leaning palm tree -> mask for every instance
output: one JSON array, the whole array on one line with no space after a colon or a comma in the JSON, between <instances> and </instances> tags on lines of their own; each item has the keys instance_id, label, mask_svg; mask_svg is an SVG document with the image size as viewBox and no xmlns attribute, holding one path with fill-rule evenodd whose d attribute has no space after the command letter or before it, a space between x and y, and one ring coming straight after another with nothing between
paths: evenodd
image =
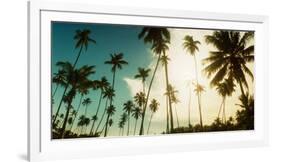
<instances>
[{"instance_id":1,"label":"leaning palm tree","mask_svg":"<svg viewBox=\"0 0 281 162\"><path fill-rule=\"evenodd\" d=\"M143 108L144 105L146 101L145 94L143 92L139 92L135 94L137 95L134 96L134 100L137 105L142 108Z\"/></svg>"},{"instance_id":2,"label":"leaning palm tree","mask_svg":"<svg viewBox=\"0 0 281 162\"><path fill-rule=\"evenodd\" d=\"M253 40L254 36L254 32L225 31L221 30L222 31L215 31L212 35L208 35L204 38L207 44L211 44L218 50L214 51L211 51L209 57L203 60L203 64L209 63L204 69L208 77L213 77L210 84L213 86L217 85L220 82L227 77L228 79L235 80L240 87L241 92L245 97L245 92L244 87L248 88L248 84L246 79L246 75L250 76L253 81L254 77L251 71L246 64L254 61L254 46L251 41Z\"/></svg>"},{"instance_id":3,"label":"leaning palm tree","mask_svg":"<svg viewBox=\"0 0 281 162\"><path fill-rule=\"evenodd\" d=\"M106 99L105 104L104 110L101 118L99 122L95 131L95 135L97 133L100 126L103 120L106 113L106 112L108 105L108 101L112 100L115 95L115 92L110 86L106 88L104 92L103 97L104 98Z\"/></svg>"},{"instance_id":4,"label":"leaning palm tree","mask_svg":"<svg viewBox=\"0 0 281 162\"><path fill-rule=\"evenodd\" d=\"M81 115L78 120L77 127L80 127L80 134L82 134L83 126L84 126L84 122L86 117L83 115Z\"/></svg>"},{"instance_id":5,"label":"leaning palm tree","mask_svg":"<svg viewBox=\"0 0 281 162\"><path fill-rule=\"evenodd\" d=\"M69 75L69 71L70 72L75 69L77 63L79 59L83 49L87 50L89 42L91 42L94 44L97 42L93 39L89 37L91 31L87 29L83 29L85 30L76 30L76 34L75 34L74 38L76 41L75 48L80 48L80 49L76 58L73 64L66 62L66 64L61 64L62 62L56 64L61 67L65 70L66 79ZM68 88L70 84L69 82L66 82L65 87L63 92L62 97L59 103L55 117L52 124L54 123L60 110L63 100L63 98L67 92ZM68 79L67 79L68 81L70 80Z\"/></svg>"},{"instance_id":6,"label":"leaning palm tree","mask_svg":"<svg viewBox=\"0 0 281 162\"><path fill-rule=\"evenodd\" d=\"M83 100L82 105L85 106L85 110L84 115L87 116L87 111L88 107L92 102L90 98L87 98Z\"/></svg>"},{"instance_id":7,"label":"leaning palm tree","mask_svg":"<svg viewBox=\"0 0 281 162\"><path fill-rule=\"evenodd\" d=\"M197 62L196 57L196 52L199 51L198 45L202 44L198 41L194 40L192 36L187 35L184 37L184 41L183 46L192 57L193 55L195 67L196 81L196 85L197 83L196 87L197 87L199 83L198 78ZM203 129L203 123L201 105L200 93L198 93L197 96L198 107L199 111L200 123L201 128Z\"/></svg>"},{"instance_id":8,"label":"leaning palm tree","mask_svg":"<svg viewBox=\"0 0 281 162\"><path fill-rule=\"evenodd\" d=\"M170 34L167 28L162 28L148 27L144 27L140 33L139 32L138 38L144 40L144 43L149 43L152 45L151 48L152 50L158 57L153 73L148 89L148 91L146 95L146 99L147 99L144 106L142 114L140 130L139 134L142 135L143 133L144 127L143 129L144 124L144 120L149 97L151 89L154 79L161 57L162 54L167 50L168 50L168 45L166 45L170 43Z\"/></svg>"},{"instance_id":9,"label":"leaning palm tree","mask_svg":"<svg viewBox=\"0 0 281 162\"><path fill-rule=\"evenodd\" d=\"M110 105L107 109L107 118L105 126L105 130L104 137L108 136L107 135L108 130L108 126L109 118L114 115L114 114L116 110L115 106L114 105Z\"/></svg>"},{"instance_id":10,"label":"leaning palm tree","mask_svg":"<svg viewBox=\"0 0 281 162\"><path fill-rule=\"evenodd\" d=\"M106 77L102 77L101 80L95 80L93 83L93 87L94 91L96 89L100 89L100 95L98 104L97 109L95 115L97 118L100 109L101 101L103 97L103 95L105 91L109 86L109 82L107 81ZM90 135L94 134L93 133L93 129L95 125L95 122L98 120L93 120L93 122L92 127L90 131Z\"/></svg>"},{"instance_id":11,"label":"leaning palm tree","mask_svg":"<svg viewBox=\"0 0 281 162\"><path fill-rule=\"evenodd\" d=\"M91 82L88 77L93 74L95 73L95 71L94 66L88 66L86 65L76 70L74 70L70 77L68 82L71 83L71 88L67 95L66 94L67 100L67 108L65 117L64 122L62 128L61 138L64 138L65 133L65 129L67 125L68 115L69 117L72 102L75 96L76 96L77 90L80 87L85 85L86 84L91 84L92 80Z\"/></svg>"},{"instance_id":12,"label":"leaning palm tree","mask_svg":"<svg viewBox=\"0 0 281 162\"><path fill-rule=\"evenodd\" d=\"M142 109L141 108L137 106L137 107L134 108L132 112L132 115L135 119L134 134L135 135L137 124L138 120L142 115Z\"/></svg>"},{"instance_id":13,"label":"leaning palm tree","mask_svg":"<svg viewBox=\"0 0 281 162\"><path fill-rule=\"evenodd\" d=\"M65 73L67 73L63 70L58 70L58 72L56 73L54 73L54 75L52 79L52 81L55 85L56 83L56 86L53 93L52 94L52 98L54 97L56 93L59 86L61 86L65 87L66 83Z\"/></svg>"},{"instance_id":14,"label":"leaning palm tree","mask_svg":"<svg viewBox=\"0 0 281 162\"><path fill-rule=\"evenodd\" d=\"M124 106L123 109L127 114L128 118L127 123L128 121L127 135L128 137L130 130L130 116L132 111L134 107L134 103L130 100L127 101L127 102L122 105Z\"/></svg>"},{"instance_id":15,"label":"leaning palm tree","mask_svg":"<svg viewBox=\"0 0 281 162\"><path fill-rule=\"evenodd\" d=\"M220 119L220 114L222 110L222 122L224 122L226 124L225 106L226 98L227 96L231 96L234 91L235 91L234 87L235 87L234 83L229 79L225 79L224 82L217 84L217 88L216 89L219 95L222 96L222 102L220 106L218 115L218 119Z\"/></svg>"},{"instance_id":16,"label":"leaning palm tree","mask_svg":"<svg viewBox=\"0 0 281 162\"><path fill-rule=\"evenodd\" d=\"M138 68L138 74L137 74L133 77L137 79L140 78L142 81L143 91L144 95L146 93L145 90L145 83L146 79L149 75L149 72L152 70L143 68Z\"/></svg>"},{"instance_id":17,"label":"leaning palm tree","mask_svg":"<svg viewBox=\"0 0 281 162\"><path fill-rule=\"evenodd\" d=\"M150 126L151 124L152 118L155 113L155 111L156 113L159 108L159 104L160 105L158 101L156 99L152 99L151 103L150 103L149 107L151 111L151 115L148 127L147 132L148 135L149 133Z\"/></svg>"},{"instance_id":18,"label":"leaning palm tree","mask_svg":"<svg viewBox=\"0 0 281 162\"><path fill-rule=\"evenodd\" d=\"M109 133L109 129L111 126L112 128L113 122L114 124L113 119L109 119L108 125L109 127L108 126L108 131Z\"/></svg>"}]
</instances>

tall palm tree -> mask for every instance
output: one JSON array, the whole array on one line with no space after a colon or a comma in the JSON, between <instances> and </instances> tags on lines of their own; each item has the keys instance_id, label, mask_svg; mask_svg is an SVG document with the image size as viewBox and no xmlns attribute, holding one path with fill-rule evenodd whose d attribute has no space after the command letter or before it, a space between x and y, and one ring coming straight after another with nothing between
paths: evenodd
<instances>
[{"instance_id":1,"label":"tall palm tree","mask_svg":"<svg viewBox=\"0 0 281 162\"><path fill-rule=\"evenodd\" d=\"M168 51L168 45L166 45L170 43L170 34L167 28L146 27L145 27L144 27L140 33L139 32L138 38L144 40L144 43L149 43L152 45L151 48L152 50L158 57L153 73L148 89L147 96L146 94L146 99L147 99L144 106L142 114L140 130L139 134L142 135L143 133L144 127L143 129L144 124L144 120L149 97L151 89L154 79L156 72L157 71L161 56L167 49Z\"/></svg>"},{"instance_id":2,"label":"tall palm tree","mask_svg":"<svg viewBox=\"0 0 281 162\"><path fill-rule=\"evenodd\" d=\"M127 122L128 121L127 136L129 135L130 129L130 116L132 111L134 107L134 103L130 100L127 101L127 102L122 105L124 106L123 109L127 114L128 118Z\"/></svg>"},{"instance_id":3,"label":"tall palm tree","mask_svg":"<svg viewBox=\"0 0 281 162\"><path fill-rule=\"evenodd\" d=\"M75 68L76 66L76 65L79 59L83 49L87 50L88 48L88 44L91 43L96 44L96 41L90 37L91 31L88 29L83 29L85 30L80 31L82 30L76 30L76 34L75 34L74 38L76 41L75 49L76 48L80 48L80 49L73 65Z\"/></svg>"},{"instance_id":4,"label":"tall palm tree","mask_svg":"<svg viewBox=\"0 0 281 162\"><path fill-rule=\"evenodd\" d=\"M198 45L202 44L198 41L194 40L192 36L187 35L184 37L184 41L183 46L192 57L193 55L195 67L196 81L196 85L197 83L196 87L198 87L199 84L198 77L197 63L196 56L196 52L199 51ZM201 105L200 93L198 93L197 95L198 109L199 109L200 123L201 129L203 129L203 123Z\"/></svg>"},{"instance_id":5,"label":"tall palm tree","mask_svg":"<svg viewBox=\"0 0 281 162\"><path fill-rule=\"evenodd\" d=\"M88 107L92 102L90 98L87 98L83 100L82 105L85 106L85 110L84 115L87 116L87 111Z\"/></svg>"},{"instance_id":6,"label":"tall palm tree","mask_svg":"<svg viewBox=\"0 0 281 162\"><path fill-rule=\"evenodd\" d=\"M148 68L149 69L142 68L138 68L138 73L133 77L137 79L140 78L142 80L143 90L144 95L146 93L145 90L145 83L146 79L149 75L149 72L152 70Z\"/></svg>"},{"instance_id":7,"label":"tall palm tree","mask_svg":"<svg viewBox=\"0 0 281 162\"><path fill-rule=\"evenodd\" d=\"M59 67L59 71L63 71L64 77L66 79L66 83L67 83L62 97L60 101L59 105L57 109L54 117L52 122L52 126L54 125L59 114L61 106L63 102L63 100L66 94L67 88L69 86L69 82L74 70L74 69L71 63L69 62L57 62L56 65L57 66Z\"/></svg>"},{"instance_id":8,"label":"tall palm tree","mask_svg":"<svg viewBox=\"0 0 281 162\"><path fill-rule=\"evenodd\" d=\"M96 43L96 41L89 36L91 32L90 30L86 29L82 30L76 30L76 34L75 34L74 38L76 41L75 48L80 48L80 49L76 58L72 66L71 63L67 62L65 63L67 64L60 64L63 62L61 62L56 65L63 67L63 70L65 70L66 74L64 75L69 76L70 72L74 70L82 52L83 48L85 48L85 52L87 50L89 42ZM66 82L64 91L63 92L62 97L60 101L59 106L58 106L56 114L52 124L54 123L60 110L63 100L63 98L67 92L68 88L70 84L69 82Z\"/></svg>"},{"instance_id":9,"label":"tall palm tree","mask_svg":"<svg viewBox=\"0 0 281 162\"><path fill-rule=\"evenodd\" d=\"M80 127L81 127L80 130L80 134L82 134L83 126L84 126L85 118L86 118L85 115L81 115L78 120L77 126Z\"/></svg>"},{"instance_id":10,"label":"tall palm tree","mask_svg":"<svg viewBox=\"0 0 281 162\"><path fill-rule=\"evenodd\" d=\"M203 63L209 63L204 69L208 77L214 76L213 77L210 84L213 86L220 82L227 77L228 79L232 79L236 81L240 87L241 92L245 97L245 92L244 87L248 88L248 84L246 78L246 74L252 78L253 81L254 77L251 71L246 64L254 61L254 46L251 42L254 37L254 32L225 31L221 30L222 31L215 31L212 35L208 35L204 38L207 44L212 44L218 51L211 51L209 57L203 60Z\"/></svg>"},{"instance_id":11,"label":"tall palm tree","mask_svg":"<svg viewBox=\"0 0 281 162\"><path fill-rule=\"evenodd\" d=\"M95 67L93 66L88 66L86 65L82 67L76 70L75 69L69 78L68 77L69 81L68 81L71 85L71 89L66 96L67 98L67 109L63 125L62 130L61 138L64 138L66 125L67 125L67 122L71 107L71 104L73 100L76 95L77 89L79 89L79 87L83 86L86 84L91 84L92 80L91 82L88 77L93 74L95 73Z\"/></svg>"},{"instance_id":12,"label":"tall palm tree","mask_svg":"<svg viewBox=\"0 0 281 162\"><path fill-rule=\"evenodd\" d=\"M148 135L149 133L150 126L151 124L152 118L155 112L157 112L158 108L159 110L159 105L160 105L158 101L156 99L152 99L150 104L149 107L151 111L151 115L148 127L147 132Z\"/></svg>"},{"instance_id":13,"label":"tall palm tree","mask_svg":"<svg viewBox=\"0 0 281 162\"><path fill-rule=\"evenodd\" d=\"M95 131L95 135L97 133L100 126L103 120L107 110L108 105L108 101L113 99L114 95L115 97L115 93L114 89L112 89L109 85L109 87L105 89L103 97L104 98L106 99L104 110L101 118L99 122Z\"/></svg>"},{"instance_id":14,"label":"tall palm tree","mask_svg":"<svg viewBox=\"0 0 281 162\"><path fill-rule=\"evenodd\" d=\"M221 111L222 109L222 122L224 122L226 124L225 106L226 98L227 96L231 96L234 91L235 91L234 87L235 87L234 83L229 79L225 79L222 83L218 83L216 89L219 95L222 96L222 102L219 109L218 118L219 120Z\"/></svg>"},{"instance_id":15,"label":"tall palm tree","mask_svg":"<svg viewBox=\"0 0 281 162\"><path fill-rule=\"evenodd\" d=\"M165 71L166 87L167 92L169 89L170 83L169 85L168 72L168 61L170 60L166 54L164 53L166 52L163 52L163 56L161 57L161 61L164 67ZM166 99L168 99L168 103L170 118L169 116L170 121L171 129L170 131L172 132L174 128L173 119L173 113L172 104L171 97L171 93L167 93L167 95Z\"/></svg>"},{"instance_id":16,"label":"tall palm tree","mask_svg":"<svg viewBox=\"0 0 281 162\"><path fill-rule=\"evenodd\" d=\"M102 80L95 80L93 84L93 89L100 89L100 96L97 108L95 115L97 118L99 111L100 107L102 98L103 98L103 95L105 91L109 86L109 82L107 81L106 77L103 76L101 79ZM93 133L93 129L95 125L95 122L98 120L93 120L93 122L92 127L90 131L90 135L94 134Z\"/></svg>"},{"instance_id":17,"label":"tall palm tree","mask_svg":"<svg viewBox=\"0 0 281 162\"><path fill-rule=\"evenodd\" d=\"M115 106L114 105L110 105L107 109L107 118L105 126L105 132L104 137L108 136L107 135L108 130L108 126L109 118L114 115L114 114L116 110Z\"/></svg>"},{"instance_id":18,"label":"tall palm tree","mask_svg":"<svg viewBox=\"0 0 281 162\"><path fill-rule=\"evenodd\" d=\"M138 120L142 115L142 109L141 108L137 106L137 107L134 108L132 112L132 115L135 119L134 134L135 135L137 124Z\"/></svg>"},{"instance_id":19,"label":"tall palm tree","mask_svg":"<svg viewBox=\"0 0 281 162\"><path fill-rule=\"evenodd\" d=\"M114 89L115 81L116 70L118 69L122 69L123 64L124 65L127 65L128 63L127 61L123 60L123 53L113 53L115 54L110 54L111 59L109 61L105 61L105 64L110 64L112 66L111 70L113 74L113 79L111 87Z\"/></svg>"}]
</instances>

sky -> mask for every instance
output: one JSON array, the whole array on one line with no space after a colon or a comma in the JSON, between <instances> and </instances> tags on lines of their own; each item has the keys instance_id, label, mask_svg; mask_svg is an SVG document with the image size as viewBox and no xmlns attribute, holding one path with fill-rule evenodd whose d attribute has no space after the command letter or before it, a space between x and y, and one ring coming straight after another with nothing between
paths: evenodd
<instances>
[{"instance_id":1,"label":"sky","mask_svg":"<svg viewBox=\"0 0 281 162\"><path fill-rule=\"evenodd\" d=\"M134 95L142 90L142 85L141 80L133 78L137 72L138 67L154 69L157 58L153 52L151 52L149 44L144 44L143 40L138 40L138 36L143 26L115 25L107 24L74 23L64 22L52 22L52 52L51 56L52 64L52 74L57 72L58 68L54 65L59 61L68 61L73 63L78 53L78 49L75 49L75 40L73 39L76 30L80 30L87 29L92 30L90 36L98 43L94 44L89 44L87 51L83 52L78 62L77 67L85 65L95 65L96 69L96 73L89 78L92 79L99 79L105 75L110 83L112 80L111 66L103 63L111 58L109 54L123 52L124 58L129 64L123 66L123 70L118 70L116 74L115 88L116 96L113 103L116 107L116 112L113 118L114 123L109 132L108 136L119 136L118 124L120 117L123 112L123 103L129 100L133 100ZM209 52L216 49L211 45L207 45L204 40L205 35L211 35L214 30L190 29L168 28L171 35L171 41L167 54L170 59L168 67L169 80L178 92L177 95L180 102L172 109L177 113L179 121L179 126L187 126L188 122L188 105L191 89L191 124L199 124L199 116L197 100L194 90L194 86L190 82L195 80L194 58L183 48L183 39L185 35L191 35L196 40L200 41L199 50L196 54L199 78L199 83L205 86L205 92L202 93L202 106L203 124L211 124L217 116L222 99L217 93L215 89L209 86L210 78L207 78L202 70L204 67L201 60L209 56ZM158 134L166 130L165 94L165 77L164 68L160 63L151 91L150 99L154 98L158 100L160 104L159 109L153 117L150 130L150 134ZM232 96L227 98L226 103L226 113L227 117L234 116L237 110L241 108L235 104L239 103L238 96L242 93L237 85L236 91ZM100 92L91 90L87 96L93 101L88 108L88 117L93 116L97 107ZM57 110L58 104L63 92L63 88L59 88L54 98L53 113ZM72 105L76 109L79 103L80 95L77 94ZM253 81L247 76L250 92L253 93ZM151 113L148 108L144 128L147 129L148 121ZM135 121L131 116L131 125L130 132L132 134ZM146 89L148 89L148 82L150 81L152 73L151 72L147 80ZM85 107L81 107L79 116L84 113ZM248 67L253 71L254 64L249 64ZM64 104L60 113L64 113L66 109ZM176 117L174 113L174 125L177 127ZM104 105L103 101L99 117L100 118ZM52 85L53 91L56 86ZM137 124L140 125L140 119Z\"/></svg>"}]
</instances>

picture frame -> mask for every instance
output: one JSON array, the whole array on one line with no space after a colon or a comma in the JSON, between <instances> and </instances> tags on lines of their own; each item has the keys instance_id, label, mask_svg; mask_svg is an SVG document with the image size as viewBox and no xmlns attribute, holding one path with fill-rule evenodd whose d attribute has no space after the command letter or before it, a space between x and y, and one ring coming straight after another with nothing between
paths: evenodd
<instances>
[{"instance_id":1,"label":"picture frame","mask_svg":"<svg viewBox=\"0 0 281 162\"><path fill-rule=\"evenodd\" d=\"M187 151L247 147L266 146L268 142L268 68L268 17L257 15L215 13L191 11L152 9L146 8L121 7L66 3L60 3L40 1L30 1L28 4L28 32L29 36L28 45L28 153L29 161L38 161L58 159L68 159L92 157L105 157L120 155L145 154ZM73 139L55 140L51 140L50 119L50 72L50 25L52 21L59 21L82 22L87 23L92 22L118 24L150 25L161 26L184 27L210 29L222 29L251 30L255 31L255 129L251 131L210 132L206 133L166 135L162 136L128 137L92 139L90 138L71 140Z\"/></svg>"}]
</instances>

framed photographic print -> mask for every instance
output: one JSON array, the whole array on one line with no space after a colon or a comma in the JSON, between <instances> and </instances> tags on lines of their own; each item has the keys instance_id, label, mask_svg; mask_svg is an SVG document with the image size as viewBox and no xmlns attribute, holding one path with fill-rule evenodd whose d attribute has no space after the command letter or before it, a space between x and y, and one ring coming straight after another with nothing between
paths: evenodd
<instances>
[{"instance_id":1,"label":"framed photographic print","mask_svg":"<svg viewBox=\"0 0 281 162\"><path fill-rule=\"evenodd\" d=\"M256 146L263 146L267 144L267 35L267 16L198 12L148 9L62 3L38 2L33 1L28 3L29 9L29 43L28 47L29 73L29 103L28 107L29 131L29 161L37 161L57 159L106 156L197 150Z\"/></svg>"}]
</instances>

